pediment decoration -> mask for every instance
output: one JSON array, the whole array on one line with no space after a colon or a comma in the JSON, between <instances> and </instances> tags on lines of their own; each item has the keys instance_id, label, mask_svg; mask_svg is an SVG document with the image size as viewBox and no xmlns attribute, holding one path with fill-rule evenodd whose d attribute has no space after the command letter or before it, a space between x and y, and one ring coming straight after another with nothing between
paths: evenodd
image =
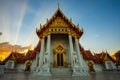
<instances>
[{"instance_id":1,"label":"pediment decoration","mask_svg":"<svg viewBox=\"0 0 120 80\"><path fill-rule=\"evenodd\" d=\"M50 29L52 27L56 27L60 28L61 26L61 28L70 26L60 17L57 17L52 23L50 26Z\"/></svg>"},{"instance_id":2,"label":"pediment decoration","mask_svg":"<svg viewBox=\"0 0 120 80\"><path fill-rule=\"evenodd\" d=\"M54 50L55 53L65 53L66 50L63 45L59 42L55 47Z\"/></svg>"},{"instance_id":3,"label":"pediment decoration","mask_svg":"<svg viewBox=\"0 0 120 80\"><path fill-rule=\"evenodd\" d=\"M40 25L40 28L35 30L37 31L36 32L38 36L40 39L45 37L50 34L68 34L72 35L72 36L77 38L78 40L80 38L83 33L83 29L81 29L80 30L79 25L76 25L72 23L72 19L68 19L63 13L59 7L54 14L50 19L47 19L46 23L44 25Z\"/></svg>"}]
</instances>

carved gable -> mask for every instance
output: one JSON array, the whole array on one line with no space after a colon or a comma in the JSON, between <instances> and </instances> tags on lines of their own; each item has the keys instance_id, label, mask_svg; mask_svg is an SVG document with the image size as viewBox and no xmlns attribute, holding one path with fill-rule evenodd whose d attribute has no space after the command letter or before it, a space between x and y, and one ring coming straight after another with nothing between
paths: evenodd
<instances>
[{"instance_id":1,"label":"carved gable","mask_svg":"<svg viewBox=\"0 0 120 80\"><path fill-rule=\"evenodd\" d=\"M58 28L62 27L61 28L70 26L60 17L56 17L56 19L54 20L50 26L51 27L60 27Z\"/></svg>"},{"instance_id":2,"label":"carved gable","mask_svg":"<svg viewBox=\"0 0 120 80\"><path fill-rule=\"evenodd\" d=\"M77 27L76 25L72 23L71 19L68 19L63 13L60 9L59 7L54 14L49 20L47 18L47 23L43 24L45 25L40 25L40 29L36 29L36 31L37 35L41 38L45 37L49 34L69 34L74 37L78 39L80 38L83 33L83 30L80 30L78 25Z\"/></svg>"}]
</instances>

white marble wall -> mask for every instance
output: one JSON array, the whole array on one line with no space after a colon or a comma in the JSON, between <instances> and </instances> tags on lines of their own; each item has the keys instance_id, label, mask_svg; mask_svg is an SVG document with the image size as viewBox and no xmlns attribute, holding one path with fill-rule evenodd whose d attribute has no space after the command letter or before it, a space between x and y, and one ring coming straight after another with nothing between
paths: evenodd
<instances>
[{"instance_id":1,"label":"white marble wall","mask_svg":"<svg viewBox=\"0 0 120 80\"><path fill-rule=\"evenodd\" d=\"M103 71L103 65L101 64L94 64L94 68L96 72L100 72Z\"/></svg>"},{"instance_id":2,"label":"white marble wall","mask_svg":"<svg viewBox=\"0 0 120 80\"><path fill-rule=\"evenodd\" d=\"M105 61L105 68L108 69L117 69L115 65L112 61Z\"/></svg>"},{"instance_id":3,"label":"white marble wall","mask_svg":"<svg viewBox=\"0 0 120 80\"><path fill-rule=\"evenodd\" d=\"M15 63L13 60L8 60L5 64L5 68L12 69L14 69Z\"/></svg>"},{"instance_id":4,"label":"white marble wall","mask_svg":"<svg viewBox=\"0 0 120 80\"><path fill-rule=\"evenodd\" d=\"M0 75L3 75L4 73L4 71L5 65L0 65Z\"/></svg>"},{"instance_id":5,"label":"white marble wall","mask_svg":"<svg viewBox=\"0 0 120 80\"><path fill-rule=\"evenodd\" d=\"M58 42L62 43L62 44L66 49L66 59L68 60L66 60L68 64L70 61L70 57L69 59L70 54L69 45L68 35L64 35L60 34L61 35L52 35L51 38L51 54L50 52L51 56L50 54L51 62L49 62L53 64L54 62L54 55L52 54L54 54L53 50L57 44Z\"/></svg>"},{"instance_id":6,"label":"white marble wall","mask_svg":"<svg viewBox=\"0 0 120 80\"><path fill-rule=\"evenodd\" d=\"M16 71L23 72L25 70L25 66L27 65L24 64L17 64L15 68L18 70Z\"/></svg>"}]
</instances>

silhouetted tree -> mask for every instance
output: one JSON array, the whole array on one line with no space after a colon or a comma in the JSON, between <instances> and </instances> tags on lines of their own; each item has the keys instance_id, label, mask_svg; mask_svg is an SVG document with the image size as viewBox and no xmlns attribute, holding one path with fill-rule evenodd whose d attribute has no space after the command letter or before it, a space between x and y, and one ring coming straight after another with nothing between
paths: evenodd
<instances>
[{"instance_id":1,"label":"silhouetted tree","mask_svg":"<svg viewBox=\"0 0 120 80\"><path fill-rule=\"evenodd\" d=\"M116 61L116 66L120 66L120 50L115 53Z\"/></svg>"}]
</instances>

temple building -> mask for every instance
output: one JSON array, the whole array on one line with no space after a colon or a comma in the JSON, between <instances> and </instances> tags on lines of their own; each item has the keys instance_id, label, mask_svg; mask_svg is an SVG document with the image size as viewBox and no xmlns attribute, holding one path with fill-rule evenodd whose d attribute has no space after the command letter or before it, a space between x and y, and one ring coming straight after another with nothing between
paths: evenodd
<instances>
[{"instance_id":1,"label":"temple building","mask_svg":"<svg viewBox=\"0 0 120 80\"><path fill-rule=\"evenodd\" d=\"M47 19L46 23L44 25L40 25L40 29L36 29L37 36L39 37L39 41L37 46L36 47L33 51L27 51L29 52L25 55L19 54L15 52L12 52L10 56L5 60L7 68L9 63L14 63L11 67L16 69L20 71L30 71L34 73L35 75L46 76L68 75L71 76L88 76L90 71L95 72L102 71L103 69L115 69L114 61L112 59L109 55L104 53L98 54L93 55L90 50L84 50L84 49L79 42L81 37L84 32L83 29L80 29L80 26L73 23L72 24L72 19L68 19L63 13L59 7L58 8L50 19ZM105 64L105 65L103 64L104 62ZM109 67L110 65L110 68Z\"/></svg>"},{"instance_id":2,"label":"temple building","mask_svg":"<svg viewBox=\"0 0 120 80\"><path fill-rule=\"evenodd\" d=\"M79 28L79 26L72 23L72 20L67 18L63 13L59 7L58 8L54 14L49 20L47 18L47 22L43 25L40 25L40 28L35 30L40 40L41 44L40 54L36 57L39 59L39 67L37 69L37 73L41 75L51 76L52 74L50 73L56 74L55 72L60 69L62 70L60 71L72 71L72 76L88 75L88 73L87 62L85 62L80 51L80 49L79 44L80 46L79 40L83 33L83 30Z\"/></svg>"}]
</instances>

